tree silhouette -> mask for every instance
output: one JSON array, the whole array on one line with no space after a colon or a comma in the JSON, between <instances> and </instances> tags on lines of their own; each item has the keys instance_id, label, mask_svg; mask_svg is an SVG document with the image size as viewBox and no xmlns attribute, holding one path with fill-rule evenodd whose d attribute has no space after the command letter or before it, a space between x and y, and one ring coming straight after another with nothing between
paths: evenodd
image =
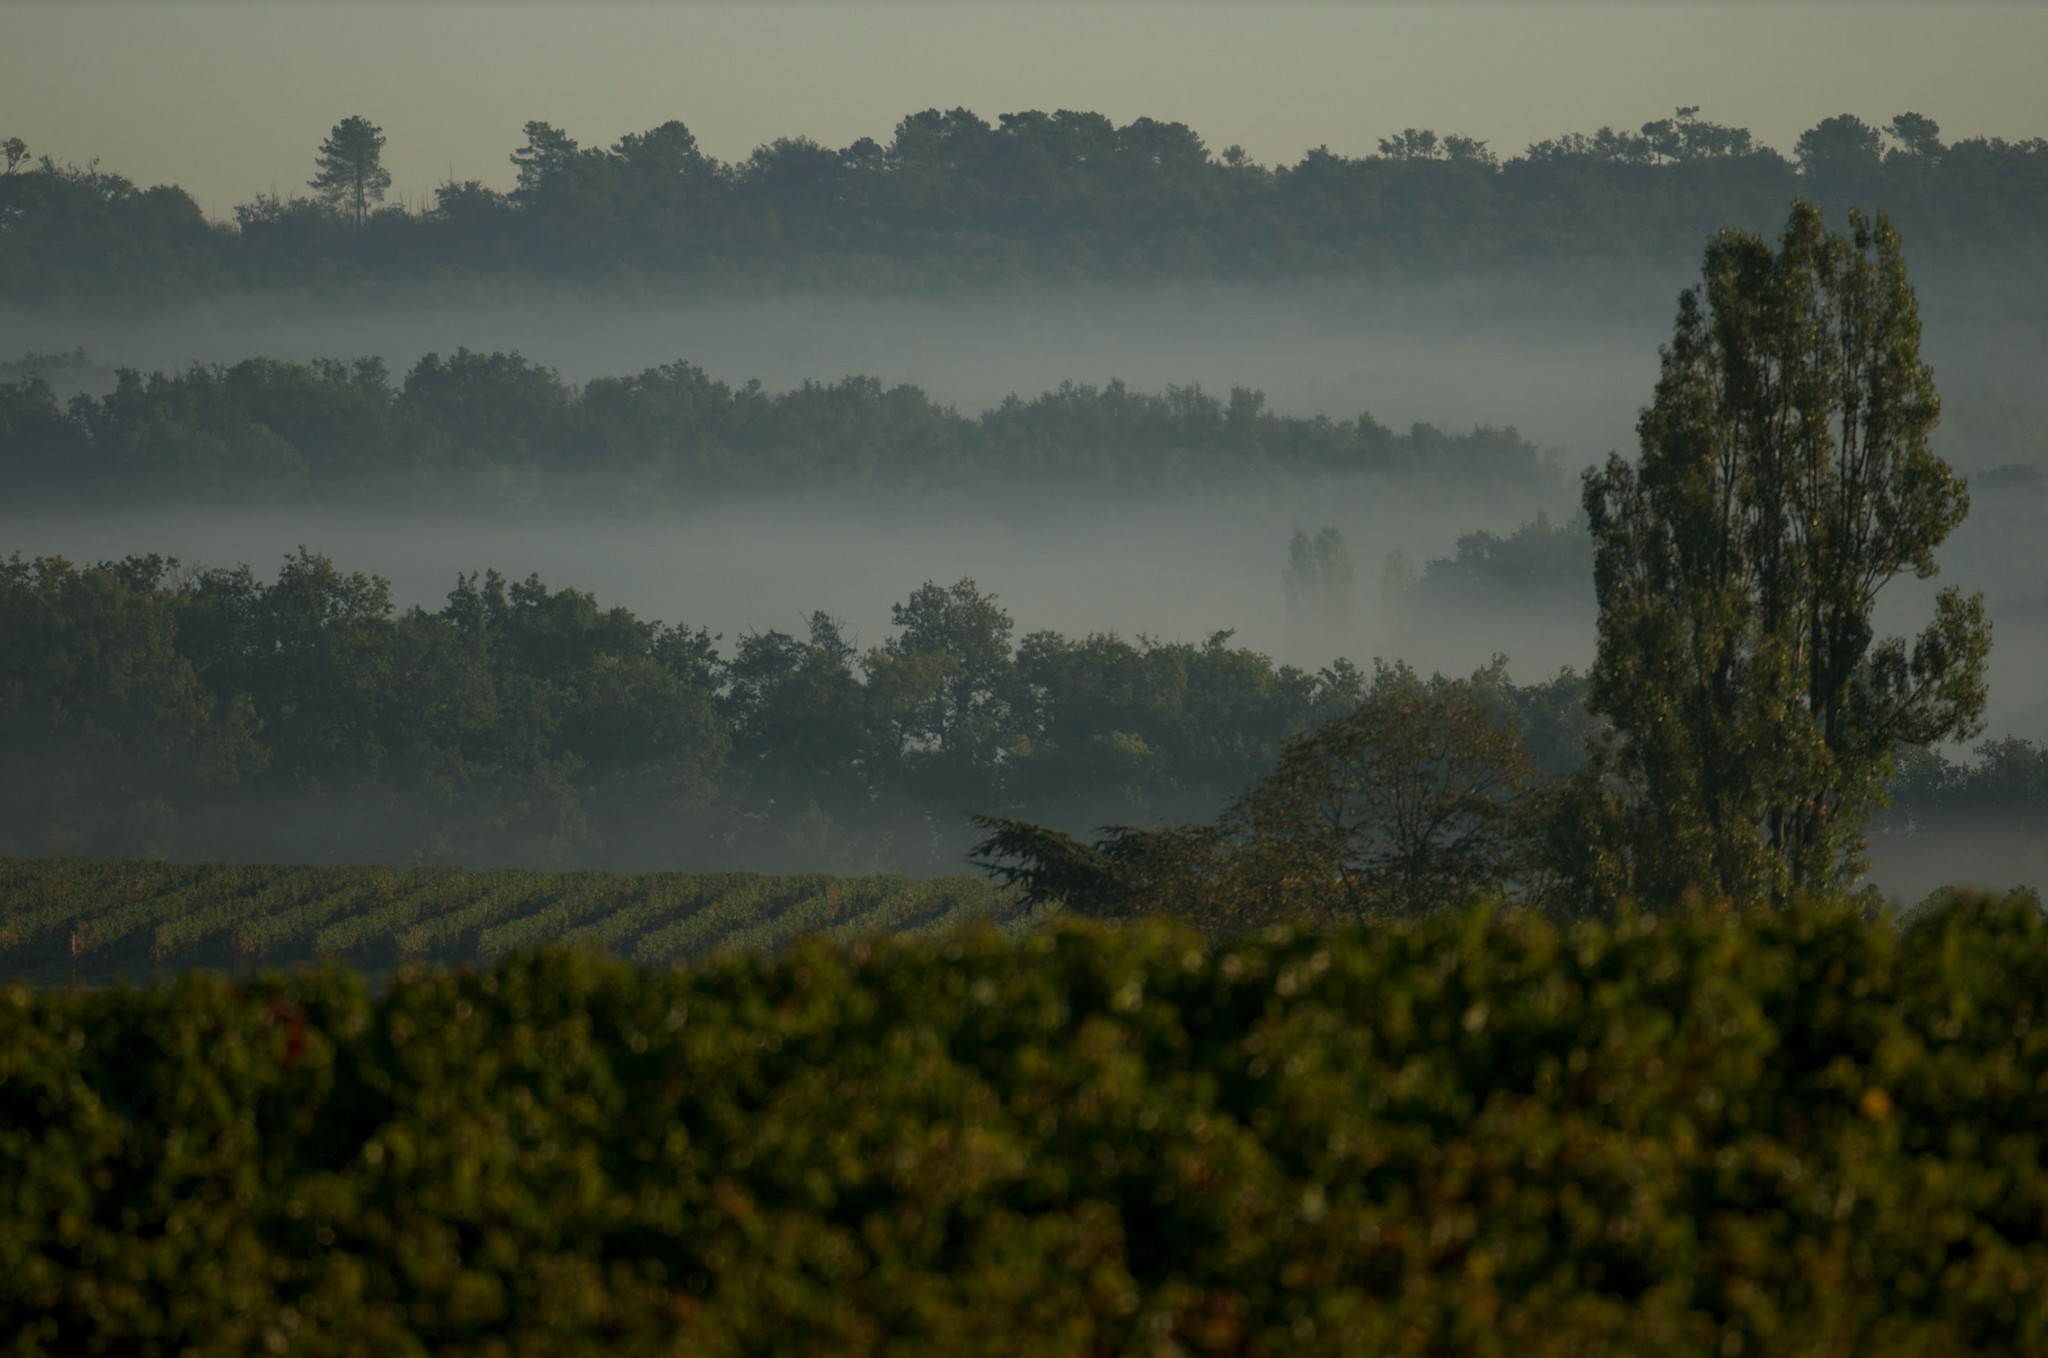
<instances>
[{"instance_id":1,"label":"tree silhouette","mask_svg":"<svg viewBox=\"0 0 2048 1358\"><path fill-rule=\"evenodd\" d=\"M308 184L332 205L347 205L357 228L364 223L369 202L381 202L392 178L381 162L381 153L386 140L381 129L360 116L349 116L337 124L322 143L316 159L317 173Z\"/></svg>"}]
</instances>

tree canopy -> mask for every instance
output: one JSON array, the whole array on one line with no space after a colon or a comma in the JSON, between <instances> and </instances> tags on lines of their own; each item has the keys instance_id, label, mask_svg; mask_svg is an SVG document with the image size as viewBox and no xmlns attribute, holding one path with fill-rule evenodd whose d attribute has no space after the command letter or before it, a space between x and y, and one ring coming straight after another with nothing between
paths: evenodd
<instances>
[{"instance_id":1,"label":"tree canopy","mask_svg":"<svg viewBox=\"0 0 2048 1358\"><path fill-rule=\"evenodd\" d=\"M361 116L349 116L336 125L321 145L316 160L316 174L309 184L328 204L341 206L347 209L356 228L362 228L370 204L381 202L391 182L391 173L383 167L381 157L386 140L381 130Z\"/></svg>"},{"instance_id":2,"label":"tree canopy","mask_svg":"<svg viewBox=\"0 0 2048 1358\"><path fill-rule=\"evenodd\" d=\"M1880 590L1901 574L1935 575L1934 552L1968 510L1966 488L1926 443L1940 410L1930 369L1920 360L1918 312L1895 228L1854 214L1846 237L1828 231L1815 205L1796 203L1776 249L1755 234L1728 229L1707 249L1702 284L1684 294L1653 401L1641 416L1639 462L1616 458L1586 476L1584 503L1594 541L1600 633L1591 700L1618 735L1612 768L1630 788L1631 844L1642 890L1772 900L1853 880L1860 866L1861 827L1891 779L1895 749L1972 736L1980 729L1990 633L1981 598L1943 589L1932 621L1914 642L1876 639L1871 616Z\"/></svg>"},{"instance_id":3,"label":"tree canopy","mask_svg":"<svg viewBox=\"0 0 2048 1358\"><path fill-rule=\"evenodd\" d=\"M1169 826L1110 826L1093 843L1013 817L977 815L984 836L973 850L975 860L1032 901L1109 919L1169 913L1222 937L1274 922L1307 919L1332 924L1415 918L1515 891L1531 903L1547 904L1538 871L1543 775L1518 728L1544 706L1533 690L1516 690L1499 659L1468 680L1424 679L1405 666L1378 664L1369 684L1360 677L1353 699L1327 721L1284 742L1271 768L1259 774L1213 820Z\"/></svg>"}]
</instances>

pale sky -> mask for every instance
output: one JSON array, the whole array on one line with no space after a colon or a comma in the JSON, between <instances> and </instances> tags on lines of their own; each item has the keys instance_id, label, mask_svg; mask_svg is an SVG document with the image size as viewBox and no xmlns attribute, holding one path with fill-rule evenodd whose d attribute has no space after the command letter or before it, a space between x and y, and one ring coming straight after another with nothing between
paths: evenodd
<instances>
[{"instance_id":1,"label":"pale sky","mask_svg":"<svg viewBox=\"0 0 2048 1358\"><path fill-rule=\"evenodd\" d=\"M1636 125L1689 103L1788 152L1798 133L1823 117L1850 111L1877 125L1906 109L1937 117L1947 137L2048 135L2048 2L1849 3L1646 0L1567 4L1409 3L993 3L512 4L473 0L396 4L310 0L53 4L0 0L0 137L22 136L35 152L189 189L212 217L266 190L302 190L317 143L338 118L360 112L384 128L394 193L416 202L449 176L510 186L509 154L526 119L550 120L590 146L679 117L713 155L735 160L774 136L807 134L836 147L866 134L884 142L905 112L963 104L992 121L1001 111L1062 107L1188 122L1216 150L1240 142L1260 162L1293 161L1310 145L1366 154L1384 134L1412 125L1482 137L1504 154L1565 131Z\"/></svg>"}]
</instances>

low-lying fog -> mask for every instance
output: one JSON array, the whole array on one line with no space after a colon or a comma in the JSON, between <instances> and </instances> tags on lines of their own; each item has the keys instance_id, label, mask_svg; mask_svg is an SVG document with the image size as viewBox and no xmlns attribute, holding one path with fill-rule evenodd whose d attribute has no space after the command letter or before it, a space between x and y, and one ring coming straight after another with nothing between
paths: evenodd
<instances>
[{"instance_id":1,"label":"low-lying fog","mask_svg":"<svg viewBox=\"0 0 2048 1358\"><path fill-rule=\"evenodd\" d=\"M400 375L427 351L515 349L577 381L625 374L683 358L734 384L756 377L773 390L859 373L916 385L969 414L1073 380L1099 383L1118 377L1143 390L1196 382L1220 394L1236 384L1263 389L1278 412L1349 419L1364 409L1389 426L1505 424L1565 453L1576 468L1614 448L1633 449L1635 411L1649 396L1678 293L1697 279L1694 268L1629 265L1610 270L1398 280L1017 287L897 296L853 294L656 295L551 291L375 295L353 305L267 297L231 299L135 315L0 309L0 359L83 348L102 364L150 370L259 356L298 359L379 355ZM2041 406L2037 380L2048 356L2048 321L1974 270L1967 274L1916 273L1926 324L1924 350L1951 398Z\"/></svg>"},{"instance_id":2,"label":"low-lying fog","mask_svg":"<svg viewBox=\"0 0 2048 1358\"><path fill-rule=\"evenodd\" d=\"M1383 559L1397 549L1416 563L1451 552L1458 536L1476 528L1509 529L1534 510L1508 504L1476 513L1468 506L1399 501L1364 482L1322 489L1134 500L1030 490L894 504L881 495L726 498L671 515L587 508L494 510L467 516L342 508L290 510L148 509L24 513L0 508L0 541L28 554L59 553L79 562L155 550L197 566L248 564L267 576L299 544L390 580L399 604L439 605L461 571L493 567L516 579L535 572L552 587L575 586L648 617L706 627L727 637L774 628L801 634L813 609L848 621L863 646L880 643L889 632L889 608L925 581L971 577L998 596L1019 630L1106 631L1184 641L1232 628L1239 643L1313 667L1344 653L1359 658L1410 652L1379 614ZM1411 660L1465 671L1506 650L1529 679L1591 654L1591 608L1554 618L1527 617L1462 628L1452 619L1424 619L1427 643ZM1356 629L1349 637L1306 629L1287 618L1281 577L1293 531L1338 525L1357 564Z\"/></svg>"},{"instance_id":3,"label":"low-lying fog","mask_svg":"<svg viewBox=\"0 0 2048 1358\"><path fill-rule=\"evenodd\" d=\"M400 374L428 350L515 349L575 380L624 374L683 358L732 383L758 378L773 390L858 373L914 384L969 414L1073 380L1101 383L1115 377L1147 390L1197 382L1220 394L1236 384L1261 388L1280 412L1348 418L1366 409L1394 429L1422 420L1443 425L1512 424L1545 442L1599 450L1628 443L1635 409L1649 392L1684 271L1630 278L1463 279L1440 282L1209 284L1007 289L888 298L850 294L624 298L586 293L464 294L417 303L368 302L356 308L246 298L177 309L140 319L0 312L0 361L30 349L53 353L81 346L106 364L153 369L262 356L301 359L379 354Z\"/></svg>"},{"instance_id":4,"label":"low-lying fog","mask_svg":"<svg viewBox=\"0 0 2048 1358\"><path fill-rule=\"evenodd\" d=\"M601 601L723 633L802 628L814 608L843 617L867 646L887 635L889 606L924 581L971 577L1000 596L1019 628L1193 639L1233 628L1239 642L1310 667L1381 655L1461 673L1504 651L1525 682L1591 659L1592 603L1393 622L1380 610L1381 563L1396 549L1416 564L1452 555L1462 533L1511 530L1541 509L1560 519L1573 510L1577 470L1615 448L1633 451L1634 414L1650 393L1676 296L1692 274L1639 271L1627 278L1006 291L887 299L854 296L625 301L554 295L340 309L266 301L227 302L139 319L0 313L0 358L84 346L98 362L151 368L246 358L382 355L399 374L426 350L517 349L579 381L685 358L718 377L782 387L859 372L916 384L969 413L1067 381L1260 386L1282 412L1350 417L1365 409L1390 426L1509 424L1554 453L1564 472L1550 501L1475 502L1365 482L1133 498L1049 487L903 502L882 494L725 498L671 514L561 505L452 514L409 508L47 510L0 504L0 550L91 560L158 551L204 567L246 562L267 575L299 544L392 581L399 603L437 605L461 571L489 568L595 592ZM1985 589L1996 625L1989 732L2048 740L2048 537L2040 529L2048 495L1980 494L1970 521L1943 554L1942 582ZM1967 471L2037 457L2047 401L2035 386L2048 352L2040 321L1985 313L1981 295L1924 286L1927 353L1953 411L1976 412L1970 443L1945 449ZM1342 530L1357 572L1355 623L1335 634L1288 620L1280 581L1290 534L1327 524ZM1901 891L1959 877L2009 881L2006 852L1881 846L1882 878ZM1880 621L1891 631L1919 624L1930 587L1907 581L1889 596ZM2021 844L2011 862L2043 881L2048 875Z\"/></svg>"},{"instance_id":5,"label":"low-lying fog","mask_svg":"<svg viewBox=\"0 0 2048 1358\"><path fill-rule=\"evenodd\" d=\"M811 609L845 618L865 647L888 635L889 608L923 580L971 577L998 594L1022 633L1043 627L1070 633L1101 629L1182 641L1230 627L1242 643L1313 668L1342 653L1366 664L1373 655L1405 658L1422 668L1465 673L1504 651L1521 681L1545 678L1567 663L1583 669L1592 654L1592 603L1417 617L1396 625L1380 608L1380 562L1394 549L1416 562L1452 553L1457 536L1477 528L1510 529L1526 515L1519 504L1478 510L1398 501L1362 484L1342 493L1066 503L1028 490L980 505L910 506L818 496L721 501L675 515L500 510L468 517L354 509L279 511L174 510L47 514L0 508L0 541L27 554L55 553L86 561L157 550L196 566L248 563L267 575L301 542L345 567L386 575L400 604L437 605L461 571L493 566L516 578L533 571L553 586L573 585L646 616L704 626L730 639L750 629L801 632ZM1988 589L1996 626L1988 733L2048 740L2048 608L1999 607L2048 592L2020 587L2026 575L2048 587L2039 498L1981 504L1948 552L1942 582ZM1873 840L1874 880L1903 901L1957 879L2000 885L2048 882L2048 834ZM1327 521L1342 527L1358 570L1355 622L1346 633L1288 619L1280 580L1289 534ZM1889 631L1920 625L1932 584L1899 582L1880 611Z\"/></svg>"},{"instance_id":6,"label":"low-lying fog","mask_svg":"<svg viewBox=\"0 0 2048 1358\"><path fill-rule=\"evenodd\" d=\"M1419 614L1398 622L1381 607L1383 561L1396 550L1416 565L1454 554L1458 536L1480 529L1507 532L1541 508L1560 518L1571 510L1565 489L1548 505L1448 500L1365 480L1308 487L1136 499L1034 489L898 502L880 494L729 497L664 514L592 507L490 509L470 515L352 507L281 509L129 508L97 511L0 508L0 541L10 550L90 561L158 551L195 568L247 563L268 577L298 545L391 581L398 604L438 606L461 572L494 568L514 579L537 573L550 587L579 587L642 616L706 627L730 639L749 631L801 631L813 609L845 619L863 645L878 644L889 632L889 608L922 582L970 577L1000 597L1022 633L1039 629L1193 640L1230 628L1239 643L1314 669L1337 656L1403 658L1422 668L1465 673L1503 652L1524 682L1591 661L1593 641L1591 586L1577 605L1500 606L1466 616ZM1995 623L1990 731L2048 740L2048 544L2039 530L2048 496L1984 497L1944 551L1937 581L1896 580L1880 603L1879 626L1890 633L1916 629L1928 617L1931 591L1948 583L1985 591ZM1336 630L1288 617L1281 579L1290 534L1326 524L1342 530L1357 573L1353 626Z\"/></svg>"}]
</instances>

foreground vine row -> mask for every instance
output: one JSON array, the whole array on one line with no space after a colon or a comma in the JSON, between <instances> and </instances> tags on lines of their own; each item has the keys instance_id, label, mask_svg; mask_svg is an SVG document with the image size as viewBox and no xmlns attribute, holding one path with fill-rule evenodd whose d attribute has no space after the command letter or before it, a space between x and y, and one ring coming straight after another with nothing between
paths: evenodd
<instances>
[{"instance_id":1,"label":"foreground vine row","mask_svg":"<svg viewBox=\"0 0 2048 1358\"><path fill-rule=\"evenodd\" d=\"M729 957L698 968L645 970L574 953L521 954L482 971L404 969L379 993L337 969L243 983L197 976L146 989L0 991L0 1325L14 1353L1093 1355L1097 1354L1778 1355L2036 1355L2048 1347L2048 930L2032 902L1932 911L1901 933L1847 911L1693 914L1560 929L1533 916L1456 915L1368 933L1275 932L1213 949L1174 929L1055 925L1009 941L993 931Z\"/></svg>"}]
</instances>

